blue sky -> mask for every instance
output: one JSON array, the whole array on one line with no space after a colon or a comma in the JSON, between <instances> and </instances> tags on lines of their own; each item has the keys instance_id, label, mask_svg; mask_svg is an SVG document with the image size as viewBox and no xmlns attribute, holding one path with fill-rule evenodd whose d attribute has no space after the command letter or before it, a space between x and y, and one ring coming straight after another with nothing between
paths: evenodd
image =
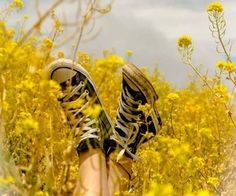
<instances>
[{"instance_id":1,"label":"blue sky","mask_svg":"<svg viewBox=\"0 0 236 196\"><path fill-rule=\"evenodd\" d=\"M189 34L193 39L195 51L193 56L193 60L196 65L200 65L203 72L213 73L214 69L214 65L216 61L222 58L215 50L215 44L208 27L209 24L206 9L207 5L213 1L207 0L120 0L116 0L113 5L112 11L107 15L98 19L94 31L99 33L95 39L91 41L85 41L81 43L80 49L100 57L102 50L107 49L114 50L123 57L127 48L135 51L131 61L140 66L147 66L152 69L157 64L159 69L170 82L176 87L185 87L190 73L192 73L190 68L182 64L176 46L176 41L179 36L183 34ZM236 30L233 28L236 21L236 2L233 0L226 0L221 2L225 5L225 16L228 26L226 36L234 42L236 37ZM73 20L75 11L74 5L72 0L67 0L68 3L66 3L56 10L56 14L60 17L66 15L69 20ZM29 24L36 20L33 0L24 0L25 4L24 13L28 13L31 17ZM42 13L55 1L40 0L40 9ZM45 24L43 33L48 34L49 25ZM17 15L13 15L10 21L13 26ZM65 48L71 48L74 43L69 43L65 44ZM11 1L1 0L0 3L1 8L5 3ZM233 48L232 55L236 52ZM102 1L104 4L106 1Z\"/></svg>"}]
</instances>

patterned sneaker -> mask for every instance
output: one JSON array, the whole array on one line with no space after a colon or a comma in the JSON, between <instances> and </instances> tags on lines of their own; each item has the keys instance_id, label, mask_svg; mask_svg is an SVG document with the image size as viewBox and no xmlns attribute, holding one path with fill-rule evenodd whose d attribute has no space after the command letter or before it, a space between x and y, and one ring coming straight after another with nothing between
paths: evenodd
<instances>
[{"instance_id":1,"label":"patterned sneaker","mask_svg":"<svg viewBox=\"0 0 236 196\"><path fill-rule=\"evenodd\" d=\"M76 139L78 136L78 145L76 149L78 153L86 150L91 147L92 148L98 148L103 149L104 140L109 137L112 127L110 122L111 122L103 108L102 104L95 86L90 76L86 70L81 66L68 59L60 59L55 61L48 65L47 70L48 78L55 81L60 84L62 89L63 95L59 100L66 115L69 124L72 130L75 134ZM92 117L92 115L87 114L83 113L86 108L95 106L93 104L99 105L101 108L97 118Z\"/></svg>"},{"instance_id":2,"label":"patterned sneaker","mask_svg":"<svg viewBox=\"0 0 236 196\"><path fill-rule=\"evenodd\" d=\"M159 98L150 82L146 78L142 72L133 64L126 64L123 68L123 77L121 98L119 103L119 107L117 112L116 123L115 128L109 140L106 145L106 152L108 157L111 152L117 149L121 149L120 153L118 154L117 159L124 154L128 157L134 159L139 159L135 154L139 145L151 139L144 136L147 133L153 133L150 135L156 135L161 126L161 119L159 115L155 106L155 101ZM145 112L141 111L139 107L140 105L144 105L148 104L150 108L149 112L145 114Z\"/></svg>"}]
</instances>

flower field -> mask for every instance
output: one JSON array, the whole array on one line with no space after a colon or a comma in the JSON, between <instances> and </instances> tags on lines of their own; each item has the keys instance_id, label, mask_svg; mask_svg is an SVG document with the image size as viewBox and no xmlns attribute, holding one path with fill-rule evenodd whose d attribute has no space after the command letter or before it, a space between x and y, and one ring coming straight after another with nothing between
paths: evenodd
<instances>
[{"instance_id":1,"label":"flower field","mask_svg":"<svg viewBox=\"0 0 236 196\"><path fill-rule=\"evenodd\" d=\"M12 0L0 14L0 195L33 195L37 196L58 195L72 195L78 175L78 164L79 160L75 150L76 141L71 132L65 116L57 99L61 94L60 86L56 83L46 79L44 69L51 61L61 58L71 58L88 70L97 85L106 110L114 122L118 105L118 98L120 94L121 68L130 58L133 52L129 49L123 58L111 51L103 51L103 56L95 57L79 49L79 45L84 29L93 16L97 14L104 15L110 11L110 3L107 7L100 9L94 9L95 3L87 3L84 16L81 20L79 28L79 37L72 56L67 56L65 51L59 50L57 46L57 38L65 36L63 32L63 24L52 10L64 0L56 1L50 9L29 29L25 29L24 25L30 16L25 16L20 19L21 27L13 28L9 25L8 18L12 13L18 13L24 6L24 2L20 0ZM231 43L225 42L226 22L224 16L224 6L218 2L212 2L207 8L210 29L212 37L216 44L216 49L219 54L219 60L215 65L215 75L210 77L201 73L198 68L192 61L192 56L194 52L194 42L189 35L181 35L177 41L177 47L184 66L189 66L198 77L181 90L175 90L156 68L151 74L147 67L143 67L142 70L153 85L160 98L156 104L163 122L162 129L153 139L146 143L137 151L141 159L133 164L132 184L131 189L119 194L124 195L166 196L164 195L204 196L219 195L231 190L227 190L230 179L226 176L230 174L229 168L231 157L235 150L234 141L236 124L235 109L236 64L231 60ZM51 18L52 23L50 36L41 36L40 27L46 17ZM96 113L96 108L90 108L89 113ZM143 105L142 110L148 112L148 106ZM147 138L152 136L147 134Z\"/></svg>"}]
</instances>

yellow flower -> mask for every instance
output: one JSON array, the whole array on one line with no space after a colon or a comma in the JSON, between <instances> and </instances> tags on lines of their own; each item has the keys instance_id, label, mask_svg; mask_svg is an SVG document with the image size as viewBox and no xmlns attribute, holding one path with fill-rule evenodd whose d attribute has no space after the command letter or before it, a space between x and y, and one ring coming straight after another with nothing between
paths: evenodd
<instances>
[{"instance_id":1,"label":"yellow flower","mask_svg":"<svg viewBox=\"0 0 236 196\"><path fill-rule=\"evenodd\" d=\"M127 49L126 52L129 57L133 55L133 51L129 49Z\"/></svg>"},{"instance_id":2,"label":"yellow flower","mask_svg":"<svg viewBox=\"0 0 236 196\"><path fill-rule=\"evenodd\" d=\"M60 51L58 51L57 56L59 58L64 58L65 57L64 52Z\"/></svg>"},{"instance_id":3,"label":"yellow flower","mask_svg":"<svg viewBox=\"0 0 236 196\"><path fill-rule=\"evenodd\" d=\"M224 11L224 6L222 5L223 4L217 1L215 2L213 2L208 5L207 10L209 12L220 12Z\"/></svg>"},{"instance_id":4,"label":"yellow flower","mask_svg":"<svg viewBox=\"0 0 236 196\"><path fill-rule=\"evenodd\" d=\"M227 62L223 60L221 60L217 62L216 65L217 68L222 69L226 66Z\"/></svg>"},{"instance_id":5,"label":"yellow flower","mask_svg":"<svg viewBox=\"0 0 236 196\"><path fill-rule=\"evenodd\" d=\"M174 190L172 185L170 184L160 184L152 183L150 189L147 193L144 194L144 196L157 196L155 195L162 196L170 196L174 195Z\"/></svg>"},{"instance_id":6,"label":"yellow flower","mask_svg":"<svg viewBox=\"0 0 236 196\"><path fill-rule=\"evenodd\" d=\"M80 64L81 63L83 65L85 65L89 63L90 62L90 58L88 54L85 52L80 51L78 54L78 59Z\"/></svg>"},{"instance_id":7,"label":"yellow flower","mask_svg":"<svg viewBox=\"0 0 236 196\"><path fill-rule=\"evenodd\" d=\"M6 178L0 176L0 185L8 184L12 184L16 182L15 181L13 177L11 176L4 177Z\"/></svg>"},{"instance_id":8,"label":"yellow flower","mask_svg":"<svg viewBox=\"0 0 236 196\"><path fill-rule=\"evenodd\" d=\"M53 46L53 41L49 38L45 38L43 41L43 48L47 49L51 49Z\"/></svg>"},{"instance_id":9,"label":"yellow flower","mask_svg":"<svg viewBox=\"0 0 236 196\"><path fill-rule=\"evenodd\" d=\"M13 38L15 34L15 31L17 31L13 28L9 28L6 33L6 34L9 38Z\"/></svg>"},{"instance_id":10,"label":"yellow flower","mask_svg":"<svg viewBox=\"0 0 236 196\"><path fill-rule=\"evenodd\" d=\"M226 86L221 84L222 85L216 85L214 88L214 92L217 93L221 94L222 95L226 94L228 91L227 87Z\"/></svg>"},{"instance_id":11,"label":"yellow flower","mask_svg":"<svg viewBox=\"0 0 236 196\"><path fill-rule=\"evenodd\" d=\"M66 106L67 109L76 108L80 108L85 104L85 100L83 99L77 99L77 100L67 103Z\"/></svg>"},{"instance_id":12,"label":"yellow flower","mask_svg":"<svg viewBox=\"0 0 236 196\"><path fill-rule=\"evenodd\" d=\"M16 123L15 134L18 136L22 134L22 133L29 134L30 136L29 131L34 131L31 133L35 132L33 133L38 133L39 127L39 122L34 119L33 119L31 114L29 113L21 112L19 116L20 117L18 121Z\"/></svg>"},{"instance_id":13,"label":"yellow flower","mask_svg":"<svg viewBox=\"0 0 236 196\"><path fill-rule=\"evenodd\" d=\"M195 170L200 169L204 166L204 162L203 158L195 156L194 157L190 159L188 163L188 167L192 170Z\"/></svg>"},{"instance_id":14,"label":"yellow flower","mask_svg":"<svg viewBox=\"0 0 236 196\"><path fill-rule=\"evenodd\" d=\"M190 36L186 35L183 35L179 37L177 42L179 47L181 48L185 48L189 47L192 43L192 38Z\"/></svg>"},{"instance_id":15,"label":"yellow flower","mask_svg":"<svg viewBox=\"0 0 236 196\"><path fill-rule=\"evenodd\" d=\"M214 186L218 186L219 184L219 179L216 177L209 177L207 181L207 183L212 184Z\"/></svg>"},{"instance_id":16,"label":"yellow flower","mask_svg":"<svg viewBox=\"0 0 236 196\"><path fill-rule=\"evenodd\" d=\"M10 5L11 8L15 8L22 9L24 6L24 4L22 0L14 0Z\"/></svg>"},{"instance_id":17,"label":"yellow flower","mask_svg":"<svg viewBox=\"0 0 236 196\"><path fill-rule=\"evenodd\" d=\"M138 109L138 110L142 111L145 115L146 116L148 116L150 114L151 110L151 105L147 103L145 105L139 104Z\"/></svg>"},{"instance_id":18,"label":"yellow flower","mask_svg":"<svg viewBox=\"0 0 236 196\"><path fill-rule=\"evenodd\" d=\"M216 63L216 67L220 68L218 69L224 69L222 70L227 71L231 73L232 72L236 72L236 67L235 63L231 62L223 61L225 60L221 60Z\"/></svg>"},{"instance_id":19,"label":"yellow flower","mask_svg":"<svg viewBox=\"0 0 236 196\"><path fill-rule=\"evenodd\" d=\"M100 58L96 59L95 64L97 67L101 67L110 69L115 71L120 65L124 65L125 62L124 62L123 58L120 57L114 54L111 54L109 55L104 58Z\"/></svg>"},{"instance_id":20,"label":"yellow flower","mask_svg":"<svg viewBox=\"0 0 236 196\"><path fill-rule=\"evenodd\" d=\"M41 191L37 191L34 195L35 196L49 196L48 192Z\"/></svg>"},{"instance_id":21,"label":"yellow flower","mask_svg":"<svg viewBox=\"0 0 236 196\"><path fill-rule=\"evenodd\" d=\"M53 10L51 14L51 15L54 25L55 30L59 32L62 32L63 30L61 22L57 17L54 10Z\"/></svg>"},{"instance_id":22,"label":"yellow flower","mask_svg":"<svg viewBox=\"0 0 236 196\"><path fill-rule=\"evenodd\" d=\"M169 93L167 96L167 100L171 102L173 102L179 99L180 98L178 94L174 93Z\"/></svg>"},{"instance_id":23,"label":"yellow flower","mask_svg":"<svg viewBox=\"0 0 236 196\"><path fill-rule=\"evenodd\" d=\"M6 24L5 21L0 21L0 29L5 29L6 28Z\"/></svg>"},{"instance_id":24,"label":"yellow flower","mask_svg":"<svg viewBox=\"0 0 236 196\"><path fill-rule=\"evenodd\" d=\"M199 131L199 133L203 136L207 137L208 139L212 139L213 138L212 131L210 128L201 128Z\"/></svg>"},{"instance_id":25,"label":"yellow flower","mask_svg":"<svg viewBox=\"0 0 236 196\"><path fill-rule=\"evenodd\" d=\"M94 119L98 118L99 115L101 111L101 106L98 104L92 104L92 105L86 108L83 112L83 114L91 117Z\"/></svg>"},{"instance_id":26,"label":"yellow flower","mask_svg":"<svg viewBox=\"0 0 236 196\"><path fill-rule=\"evenodd\" d=\"M109 57L108 55L107 62L110 64L119 65L123 65L124 64L124 60L120 57L116 55L110 55Z\"/></svg>"},{"instance_id":27,"label":"yellow flower","mask_svg":"<svg viewBox=\"0 0 236 196\"><path fill-rule=\"evenodd\" d=\"M207 190L201 190L197 192L196 196L213 196L213 194L212 194Z\"/></svg>"},{"instance_id":28,"label":"yellow flower","mask_svg":"<svg viewBox=\"0 0 236 196\"><path fill-rule=\"evenodd\" d=\"M62 31L63 29L62 28L61 21L57 19L57 20L54 21L54 28L58 31Z\"/></svg>"},{"instance_id":29,"label":"yellow flower","mask_svg":"<svg viewBox=\"0 0 236 196\"><path fill-rule=\"evenodd\" d=\"M62 90L61 89L61 86L56 82L54 80L50 80L49 82L49 86L51 90L58 91Z\"/></svg>"},{"instance_id":30,"label":"yellow flower","mask_svg":"<svg viewBox=\"0 0 236 196\"><path fill-rule=\"evenodd\" d=\"M232 72L236 72L236 65L235 64L231 62L227 62L225 65L224 70L227 71L231 73Z\"/></svg>"},{"instance_id":31,"label":"yellow flower","mask_svg":"<svg viewBox=\"0 0 236 196\"><path fill-rule=\"evenodd\" d=\"M25 14L23 17L24 20L28 20L29 19L29 15Z\"/></svg>"},{"instance_id":32,"label":"yellow flower","mask_svg":"<svg viewBox=\"0 0 236 196\"><path fill-rule=\"evenodd\" d=\"M7 111L8 110L10 106L8 102L4 101L3 102L3 107L2 107L4 111Z\"/></svg>"},{"instance_id":33,"label":"yellow flower","mask_svg":"<svg viewBox=\"0 0 236 196\"><path fill-rule=\"evenodd\" d=\"M148 141L150 139L155 135L151 132L145 132L147 133L143 134L143 137L147 139Z\"/></svg>"}]
</instances>

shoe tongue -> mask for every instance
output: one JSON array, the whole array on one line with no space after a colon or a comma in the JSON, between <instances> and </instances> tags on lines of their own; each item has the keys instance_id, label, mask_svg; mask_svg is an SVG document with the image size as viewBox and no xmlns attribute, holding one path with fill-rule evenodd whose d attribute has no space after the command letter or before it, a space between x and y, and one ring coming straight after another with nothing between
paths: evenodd
<instances>
[{"instance_id":1,"label":"shoe tongue","mask_svg":"<svg viewBox=\"0 0 236 196\"><path fill-rule=\"evenodd\" d=\"M51 76L53 80L57 81L58 83L62 83L68 80L74 76L76 75L76 71L72 70L73 69L64 68L60 68L56 70L55 70L52 75L53 76Z\"/></svg>"}]
</instances>

